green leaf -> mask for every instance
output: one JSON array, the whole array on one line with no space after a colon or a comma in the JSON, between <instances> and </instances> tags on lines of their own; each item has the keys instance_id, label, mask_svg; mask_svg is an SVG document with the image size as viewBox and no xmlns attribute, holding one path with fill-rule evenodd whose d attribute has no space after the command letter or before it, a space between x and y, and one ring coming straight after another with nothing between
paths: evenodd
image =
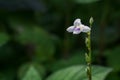
<instances>
[{"instance_id":1,"label":"green leaf","mask_svg":"<svg viewBox=\"0 0 120 80\"><path fill-rule=\"evenodd\" d=\"M8 35L4 33L0 33L0 46L6 43L9 39Z\"/></svg>"},{"instance_id":2,"label":"green leaf","mask_svg":"<svg viewBox=\"0 0 120 80\"><path fill-rule=\"evenodd\" d=\"M81 4L91 3L99 1L100 0L76 0L77 3L83 3Z\"/></svg>"},{"instance_id":3,"label":"green leaf","mask_svg":"<svg viewBox=\"0 0 120 80\"><path fill-rule=\"evenodd\" d=\"M24 74L23 78L20 79L22 80L42 80L42 78L37 69L32 65L30 65L25 72L26 73L22 73Z\"/></svg>"},{"instance_id":4,"label":"green leaf","mask_svg":"<svg viewBox=\"0 0 120 80\"><path fill-rule=\"evenodd\" d=\"M86 66L85 65L82 65L78 66L74 66L60 70L56 72L47 78L47 80L89 80L87 79L86 70L85 72ZM92 77L93 79L91 80L104 80L108 73L112 71L110 70L112 69L98 66L93 66L92 69Z\"/></svg>"}]
</instances>

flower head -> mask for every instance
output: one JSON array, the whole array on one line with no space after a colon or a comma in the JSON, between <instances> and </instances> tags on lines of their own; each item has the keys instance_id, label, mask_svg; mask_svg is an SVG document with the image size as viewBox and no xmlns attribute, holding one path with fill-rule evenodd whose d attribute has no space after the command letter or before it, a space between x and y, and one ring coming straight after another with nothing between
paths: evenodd
<instances>
[{"instance_id":1,"label":"flower head","mask_svg":"<svg viewBox=\"0 0 120 80\"><path fill-rule=\"evenodd\" d=\"M86 26L81 23L81 19L76 19L73 24L73 26L71 26L66 29L68 32L72 32L74 34L78 34L82 32L86 32L86 33L90 31L91 29L87 26Z\"/></svg>"}]
</instances>

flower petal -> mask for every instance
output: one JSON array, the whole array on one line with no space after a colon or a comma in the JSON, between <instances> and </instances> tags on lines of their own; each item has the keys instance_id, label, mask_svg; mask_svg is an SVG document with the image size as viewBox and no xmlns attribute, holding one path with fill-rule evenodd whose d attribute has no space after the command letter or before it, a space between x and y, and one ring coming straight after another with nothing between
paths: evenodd
<instances>
[{"instance_id":1,"label":"flower petal","mask_svg":"<svg viewBox=\"0 0 120 80\"><path fill-rule=\"evenodd\" d=\"M89 32L91 30L90 27L83 25L81 25L82 29L82 32Z\"/></svg>"},{"instance_id":2,"label":"flower petal","mask_svg":"<svg viewBox=\"0 0 120 80\"><path fill-rule=\"evenodd\" d=\"M75 20L73 25L76 27L81 25L81 20L79 19L77 19Z\"/></svg>"},{"instance_id":3,"label":"flower petal","mask_svg":"<svg viewBox=\"0 0 120 80\"><path fill-rule=\"evenodd\" d=\"M73 32L75 28L74 26L71 26L66 29L68 32Z\"/></svg>"},{"instance_id":4,"label":"flower petal","mask_svg":"<svg viewBox=\"0 0 120 80\"><path fill-rule=\"evenodd\" d=\"M81 31L80 27L76 27L73 32L73 34L79 34Z\"/></svg>"}]
</instances>

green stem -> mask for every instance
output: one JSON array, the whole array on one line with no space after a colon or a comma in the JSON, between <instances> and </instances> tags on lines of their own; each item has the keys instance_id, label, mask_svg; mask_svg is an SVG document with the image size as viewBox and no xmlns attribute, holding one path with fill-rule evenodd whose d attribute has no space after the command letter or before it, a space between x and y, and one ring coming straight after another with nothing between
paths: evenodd
<instances>
[{"instance_id":1,"label":"green stem","mask_svg":"<svg viewBox=\"0 0 120 80\"><path fill-rule=\"evenodd\" d=\"M84 54L86 55L87 69L87 72L88 80L92 80L92 64L91 66L92 61L91 50L91 32L90 30L87 34L86 41L86 46L88 50L88 53ZM92 27L93 19L94 18L90 18L90 29Z\"/></svg>"},{"instance_id":2,"label":"green stem","mask_svg":"<svg viewBox=\"0 0 120 80\"><path fill-rule=\"evenodd\" d=\"M87 46L88 50L88 54L87 67L87 73L89 80L92 80L91 74L92 76L91 71L92 71L91 68L91 37L90 36L91 32L88 32L87 34L88 42Z\"/></svg>"}]
</instances>

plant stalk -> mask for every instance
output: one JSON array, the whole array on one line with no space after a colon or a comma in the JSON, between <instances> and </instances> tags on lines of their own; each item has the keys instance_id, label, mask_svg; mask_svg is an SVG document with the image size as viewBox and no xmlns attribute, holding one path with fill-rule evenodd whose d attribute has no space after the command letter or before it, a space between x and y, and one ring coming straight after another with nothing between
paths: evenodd
<instances>
[{"instance_id":1,"label":"plant stalk","mask_svg":"<svg viewBox=\"0 0 120 80\"><path fill-rule=\"evenodd\" d=\"M86 42L85 41L88 52L85 54L87 65L87 72L88 80L92 80L92 64L91 66L92 61L91 50L91 31L90 31L87 33ZM91 16L89 23L90 21L90 28L92 28L93 18Z\"/></svg>"}]
</instances>

